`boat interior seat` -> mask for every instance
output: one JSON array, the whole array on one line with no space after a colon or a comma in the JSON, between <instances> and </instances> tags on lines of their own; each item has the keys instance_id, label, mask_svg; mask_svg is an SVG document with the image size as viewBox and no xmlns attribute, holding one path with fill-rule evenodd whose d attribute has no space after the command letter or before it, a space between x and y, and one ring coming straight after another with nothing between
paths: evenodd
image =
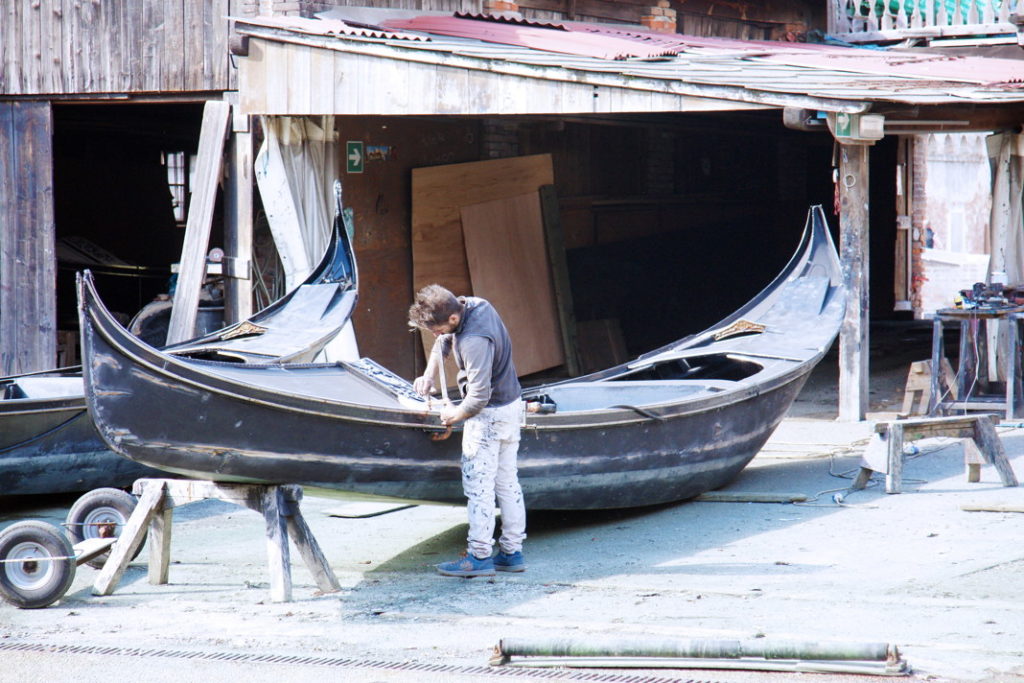
<instances>
[{"instance_id":1,"label":"boat interior seat","mask_svg":"<svg viewBox=\"0 0 1024 683\"><path fill-rule=\"evenodd\" d=\"M719 392L735 386L735 382L727 380L639 380L635 381L593 382L579 382L545 388L544 395L557 406L557 412L608 409L621 406L648 406L676 402L701 394Z\"/></svg>"},{"instance_id":2,"label":"boat interior seat","mask_svg":"<svg viewBox=\"0 0 1024 683\"><path fill-rule=\"evenodd\" d=\"M24 377L18 379L16 383L23 396L7 396L5 390L5 398L54 398L80 396L84 393L83 381L81 377Z\"/></svg>"}]
</instances>

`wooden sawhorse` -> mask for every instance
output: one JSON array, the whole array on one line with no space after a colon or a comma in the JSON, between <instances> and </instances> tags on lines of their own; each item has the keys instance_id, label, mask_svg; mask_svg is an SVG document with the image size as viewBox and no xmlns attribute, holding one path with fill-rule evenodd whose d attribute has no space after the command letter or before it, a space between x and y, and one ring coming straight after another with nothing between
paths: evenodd
<instances>
[{"instance_id":1,"label":"wooden sawhorse","mask_svg":"<svg viewBox=\"0 0 1024 683\"><path fill-rule=\"evenodd\" d=\"M149 531L149 557L148 574L150 585L167 584L173 508L207 499L217 499L243 506L262 513L266 522L267 544L272 602L291 602L292 586L288 540L289 535L312 574L320 590L324 592L338 591L341 587L299 510L303 490L297 485L269 485L225 484L212 482L170 479L140 479L135 482L133 492L140 500L128 520L93 586L93 595L110 595L122 577L127 566L145 539L147 527Z\"/></svg>"},{"instance_id":2,"label":"wooden sawhorse","mask_svg":"<svg viewBox=\"0 0 1024 683\"><path fill-rule=\"evenodd\" d=\"M1001 441L994 430L1000 419L994 415L975 414L967 416L904 419L875 424L875 432L862 457L860 470L851 488L855 490L863 489L874 471L886 473L886 493L898 493L902 490L903 450L905 440L914 440L940 436L967 439L964 443L964 456L968 471L968 481L973 483L980 482L980 467L982 463L993 464L998 472L1004 486L1018 486L1018 481L1008 460Z\"/></svg>"}]
</instances>

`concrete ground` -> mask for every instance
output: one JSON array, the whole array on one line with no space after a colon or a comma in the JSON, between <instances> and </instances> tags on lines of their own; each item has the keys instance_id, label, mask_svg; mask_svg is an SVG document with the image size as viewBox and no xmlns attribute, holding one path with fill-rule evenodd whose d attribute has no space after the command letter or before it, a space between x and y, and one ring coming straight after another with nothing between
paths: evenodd
<instances>
[{"instance_id":1,"label":"concrete ground","mask_svg":"<svg viewBox=\"0 0 1024 683\"><path fill-rule=\"evenodd\" d=\"M895 644L920 681L1024 681L1024 579L1024 514L1008 512L967 512L963 505L1024 505L1021 488L1003 488L993 467L983 466L981 483L967 483L960 442L940 438L916 442L919 453L907 460L903 494L887 495L878 483L834 501L850 484L873 424L835 422L834 370L820 370L768 445L725 492L800 494L808 499L801 503L691 502L639 510L580 513L530 513L526 573L469 580L440 577L431 565L459 554L467 531L463 507L413 506L374 516L345 518L333 514L366 512L336 499L306 497L302 510L343 587L338 593L320 595L310 574L293 551L293 602L271 603L262 518L253 512L218 501L200 502L175 511L169 585L147 583L145 550L131 565L113 595L98 598L90 592L98 571L82 565L69 592L53 607L25 611L0 602L0 680L273 681L314 678L351 681L587 680L613 682L704 681L864 681L863 676L670 668L536 669L487 667L493 647L504 638L726 639ZM0 502L0 527L24 518L62 522L73 497ZM1024 431L1012 424L999 430L1017 476L1024 481ZM874 408L885 411L895 396L882 381Z\"/></svg>"}]
</instances>

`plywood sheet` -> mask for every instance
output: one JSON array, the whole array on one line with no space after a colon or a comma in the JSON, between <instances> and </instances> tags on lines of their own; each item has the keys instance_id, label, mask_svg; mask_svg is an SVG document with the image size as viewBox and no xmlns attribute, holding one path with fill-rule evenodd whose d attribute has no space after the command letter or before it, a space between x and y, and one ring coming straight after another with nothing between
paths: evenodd
<instances>
[{"instance_id":1,"label":"plywood sheet","mask_svg":"<svg viewBox=\"0 0 1024 683\"><path fill-rule=\"evenodd\" d=\"M433 283L441 284L458 295L472 294L471 281L465 253L460 214L462 206L511 197L538 190L542 185L553 184L552 160L549 154L412 169L412 219L413 283L414 291Z\"/></svg>"},{"instance_id":2,"label":"plywood sheet","mask_svg":"<svg viewBox=\"0 0 1024 683\"><path fill-rule=\"evenodd\" d=\"M490 300L501 315L512 337L514 362L519 375L526 375L563 364L565 360L561 332L548 262L539 193L535 191L509 198L498 199L462 207L460 213L467 260L474 295Z\"/></svg>"},{"instance_id":3,"label":"plywood sheet","mask_svg":"<svg viewBox=\"0 0 1024 683\"><path fill-rule=\"evenodd\" d=\"M511 158L425 167L412 169L412 213L411 230L413 293L427 285L437 283L460 295L475 295L466 258L460 207L536 192L540 187L554 183L552 159L550 153ZM434 340L429 334L423 334L424 355L429 354ZM449 384L454 384L454 365L447 365ZM524 373L517 364L517 372Z\"/></svg>"}]
</instances>

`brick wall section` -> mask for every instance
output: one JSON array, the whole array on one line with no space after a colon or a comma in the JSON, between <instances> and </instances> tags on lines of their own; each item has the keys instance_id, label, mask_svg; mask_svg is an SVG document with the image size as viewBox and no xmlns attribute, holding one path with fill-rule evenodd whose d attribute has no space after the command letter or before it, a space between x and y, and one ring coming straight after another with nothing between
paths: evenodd
<instances>
[{"instance_id":1,"label":"brick wall section","mask_svg":"<svg viewBox=\"0 0 1024 683\"><path fill-rule=\"evenodd\" d=\"M671 9L669 0L657 0L657 4L647 9L645 14L641 15L641 24L649 30L661 33L675 33L677 28L676 15L676 11Z\"/></svg>"},{"instance_id":2,"label":"brick wall section","mask_svg":"<svg viewBox=\"0 0 1024 683\"><path fill-rule=\"evenodd\" d=\"M928 213L926 187L927 173L926 155L928 144L923 136L912 136L913 149L912 154L913 173L911 226L912 224L911 261L912 274L911 281L911 303L915 319L923 318L922 303L922 283L927 280L923 265L923 255L926 221Z\"/></svg>"},{"instance_id":3,"label":"brick wall section","mask_svg":"<svg viewBox=\"0 0 1024 683\"><path fill-rule=\"evenodd\" d=\"M493 159L514 157L520 154L518 127L516 124L495 120L485 120L481 127L481 147L484 159Z\"/></svg>"},{"instance_id":4,"label":"brick wall section","mask_svg":"<svg viewBox=\"0 0 1024 683\"><path fill-rule=\"evenodd\" d=\"M518 3L507 0L483 0L482 9L485 14L501 16L512 18L523 18L519 11Z\"/></svg>"}]
</instances>

